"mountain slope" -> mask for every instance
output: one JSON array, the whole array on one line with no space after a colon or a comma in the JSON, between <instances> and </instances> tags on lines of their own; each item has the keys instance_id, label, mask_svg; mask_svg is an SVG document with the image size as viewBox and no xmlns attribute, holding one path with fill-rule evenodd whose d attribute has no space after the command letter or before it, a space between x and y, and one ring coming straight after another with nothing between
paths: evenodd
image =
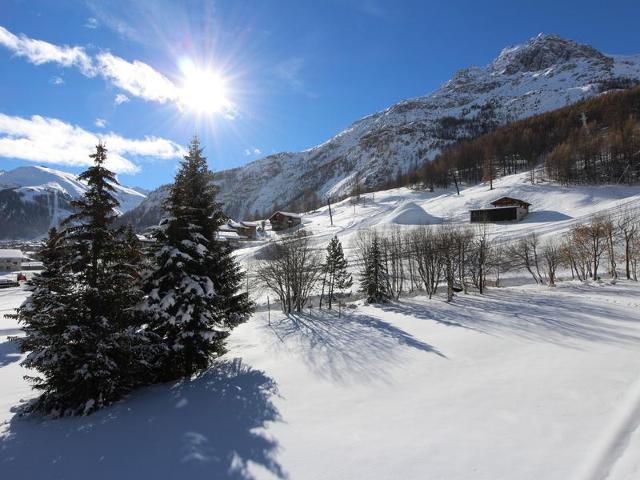
<instances>
[{"instance_id":1,"label":"mountain slope","mask_svg":"<svg viewBox=\"0 0 640 480\"><path fill-rule=\"evenodd\" d=\"M592 47L551 35L540 34L523 44L506 48L487 66L462 69L432 94L403 101L385 110L363 118L323 144L301 152L283 152L260 159L240 168L223 171L217 174L221 200L228 215L242 217L257 212L266 213L274 207L302 203L305 193L321 198L326 195L339 196L351 191L357 178L369 189L380 186L400 172L405 172L420 162L432 158L445 146L457 140L478 135L508 122L558 108L595 95L603 91L635 83L640 77L640 55L626 56L605 55ZM145 217L150 219L153 209L145 208ZM128 216L135 219L138 212L134 210Z\"/></svg>"},{"instance_id":2,"label":"mountain slope","mask_svg":"<svg viewBox=\"0 0 640 480\"><path fill-rule=\"evenodd\" d=\"M71 211L69 202L83 195L87 188L85 183L77 180L76 175L41 166L27 166L0 173L0 238L27 239L34 238L45 234L48 228L58 225ZM138 206L147 196L135 190L119 185L114 185L116 198L121 202L117 213L121 214Z\"/></svg>"}]
</instances>

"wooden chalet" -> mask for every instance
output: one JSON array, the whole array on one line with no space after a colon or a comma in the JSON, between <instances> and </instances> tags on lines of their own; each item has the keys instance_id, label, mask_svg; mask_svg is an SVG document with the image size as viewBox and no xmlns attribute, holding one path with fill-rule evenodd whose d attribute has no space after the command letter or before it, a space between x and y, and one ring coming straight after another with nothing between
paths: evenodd
<instances>
[{"instance_id":1,"label":"wooden chalet","mask_svg":"<svg viewBox=\"0 0 640 480\"><path fill-rule=\"evenodd\" d=\"M494 207L492 208L470 210L470 222L473 223L499 222L508 221L519 221L528 214L531 204L522 200L510 197L502 197L490 203Z\"/></svg>"},{"instance_id":2,"label":"wooden chalet","mask_svg":"<svg viewBox=\"0 0 640 480\"><path fill-rule=\"evenodd\" d=\"M269 219L269 221L272 227L272 230L276 231L285 230L296 226L302 224L302 215L295 213L279 211L274 212Z\"/></svg>"}]
</instances>

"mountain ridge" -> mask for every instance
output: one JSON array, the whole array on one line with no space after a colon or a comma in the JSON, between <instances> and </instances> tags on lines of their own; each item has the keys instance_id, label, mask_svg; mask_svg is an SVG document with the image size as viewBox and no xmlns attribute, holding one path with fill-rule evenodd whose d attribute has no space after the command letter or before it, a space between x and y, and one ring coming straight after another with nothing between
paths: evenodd
<instances>
[{"instance_id":1,"label":"mountain ridge","mask_svg":"<svg viewBox=\"0 0 640 480\"><path fill-rule=\"evenodd\" d=\"M299 152L280 152L254 161L241 167L217 172L216 181L220 188L219 198L229 215L236 217L263 215L276 208L301 208L326 196L338 198L349 193L359 181L364 188L377 188L395 176L411 169L423 161L432 159L445 147L461 139L475 137L500 125L565 106L601 93L617 81L640 79L640 55L605 55L594 48L553 34L539 34L524 43L503 48L495 59L483 67L471 66L459 70L439 88L428 94L403 100L383 110L361 118L323 143ZM153 210L143 203L145 218L157 220L160 214L150 215ZM134 209L124 217L135 220L138 209Z\"/></svg>"},{"instance_id":2,"label":"mountain ridge","mask_svg":"<svg viewBox=\"0 0 640 480\"><path fill-rule=\"evenodd\" d=\"M70 202L82 196L87 189L87 185L78 179L74 174L42 166L24 166L0 173L0 239L31 239L44 235L50 227L56 226L71 213ZM115 195L120 204L116 212L120 215L134 208L144 200L147 196L134 189L119 185L114 185Z\"/></svg>"}]
</instances>

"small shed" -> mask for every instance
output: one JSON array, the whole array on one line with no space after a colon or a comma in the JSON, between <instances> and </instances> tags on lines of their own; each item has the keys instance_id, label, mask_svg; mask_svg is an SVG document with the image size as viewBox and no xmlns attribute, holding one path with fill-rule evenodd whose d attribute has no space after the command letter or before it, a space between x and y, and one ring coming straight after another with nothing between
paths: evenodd
<instances>
[{"instance_id":1,"label":"small shed","mask_svg":"<svg viewBox=\"0 0 640 480\"><path fill-rule=\"evenodd\" d=\"M218 230L223 231L236 232L240 236L246 239L257 239L257 230L258 222L253 222L243 221L237 222L232 220L228 220L227 223L222 225Z\"/></svg>"},{"instance_id":2,"label":"small shed","mask_svg":"<svg viewBox=\"0 0 640 480\"><path fill-rule=\"evenodd\" d=\"M238 231L239 234L245 236L250 239L253 239L257 238L257 232L258 222L241 221L240 224L241 225Z\"/></svg>"},{"instance_id":3,"label":"small shed","mask_svg":"<svg viewBox=\"0 0 640 480\"><path fill-rule=\"evenodd\" d=\"M494 207L492 208L470 210L470 223L476 223L511 221L519 221L528 214L531 204L522 200L509 197L502 197L490 203Z\"/></svg>"},{"instance_id":4,"label":"small shed","mask_svg":"<svg viewBox=\"0 0 640 480\"><path fill-rule=\"evenodd\" d=\"M273 213L269 220L273 230L277 231L282 230L288 229L301 224L302 222L302 215L295 213L279 211Z\"/></svg>"},{"instance_id":5,"label":"small shed","mask_svg":"<svg viewBox=\"0 0 640 480\"><path fill-rule=\"evenodd\" d=\"M16 271L21 269L23 259L23 255L21 250L15 249L0 249L0 271Z\"/></svg>"}]
</instances>

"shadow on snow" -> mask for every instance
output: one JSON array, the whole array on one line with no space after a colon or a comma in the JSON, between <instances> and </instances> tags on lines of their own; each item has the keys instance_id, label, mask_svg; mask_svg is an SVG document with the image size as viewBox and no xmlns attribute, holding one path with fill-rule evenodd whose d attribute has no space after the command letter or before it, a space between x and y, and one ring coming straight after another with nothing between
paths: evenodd
<instances>
[{"instance_id":1,"label":"shadow on snow","mask_svg":"<svg viewBox=\"0 0 640 480\"><path fill-rule=\"evenodd\" d=\"M316 310L309 313L301 314L291 314L277 320L267 327L271 329L280 342L297 342L296 350L300 351L306 364L319 376L344 383L382 380L386 378L388 369L391 364L399 365L403 355L410 350L415 350L444 357L435 347L384 321L361 313L345 312L340 318L336 311Z\"/></svg>"},{"instance_id":2,"label":"shadow on snow","mask_svg":"<svg viewBox=\"0 0 640 480\"><path fill-rule=\"evenodd\" d=\"M113 479L117 478L194 479L252 479L248 466L253 465L280 478L287 476L276 459L278 447L276 441L260 432L269 423L281 419L270 398L276 394L276 383L261 372L247 367L238 359L220 362L197 378L172 385L158 385L133 395L127 400L87 417L46 420L39 418L14 416L0 442L0 468L3 478Z\"/></svg>"},{"instance_id":3,"label":"shadow on snow","mask_svg":"<svg viewBox=\"0 0 640 480\"><path fill-rule=\"evenodd\" d=\"M388 310L422 320L434 321L449 326L457 326L492 335L515 335L532 341L543 341L565 345L571 339L614 344L639 345L640 341L636 325L640 319L608 304L606 295L611 293L605 288L586 285L570 286L569 291L561 287L545 291L542 286L539 290L489 289L485 295L457 295L453 303L448 304L440 299L426 300L406 300L383 307ZM618 284L617 289L625 287Z\"/></svg>"},{"instance_id":4,"label":"shadow on snow","mask_svg":"<svg viewBox=\"0 0 640 480\"><path fill-rule=\"evenodd\" d=\"M20 360L21 356L19 352L19 346L17 342L9 340L0 343L0 368L4 367L12 363Z\"/></svg>"}]
</instances>

